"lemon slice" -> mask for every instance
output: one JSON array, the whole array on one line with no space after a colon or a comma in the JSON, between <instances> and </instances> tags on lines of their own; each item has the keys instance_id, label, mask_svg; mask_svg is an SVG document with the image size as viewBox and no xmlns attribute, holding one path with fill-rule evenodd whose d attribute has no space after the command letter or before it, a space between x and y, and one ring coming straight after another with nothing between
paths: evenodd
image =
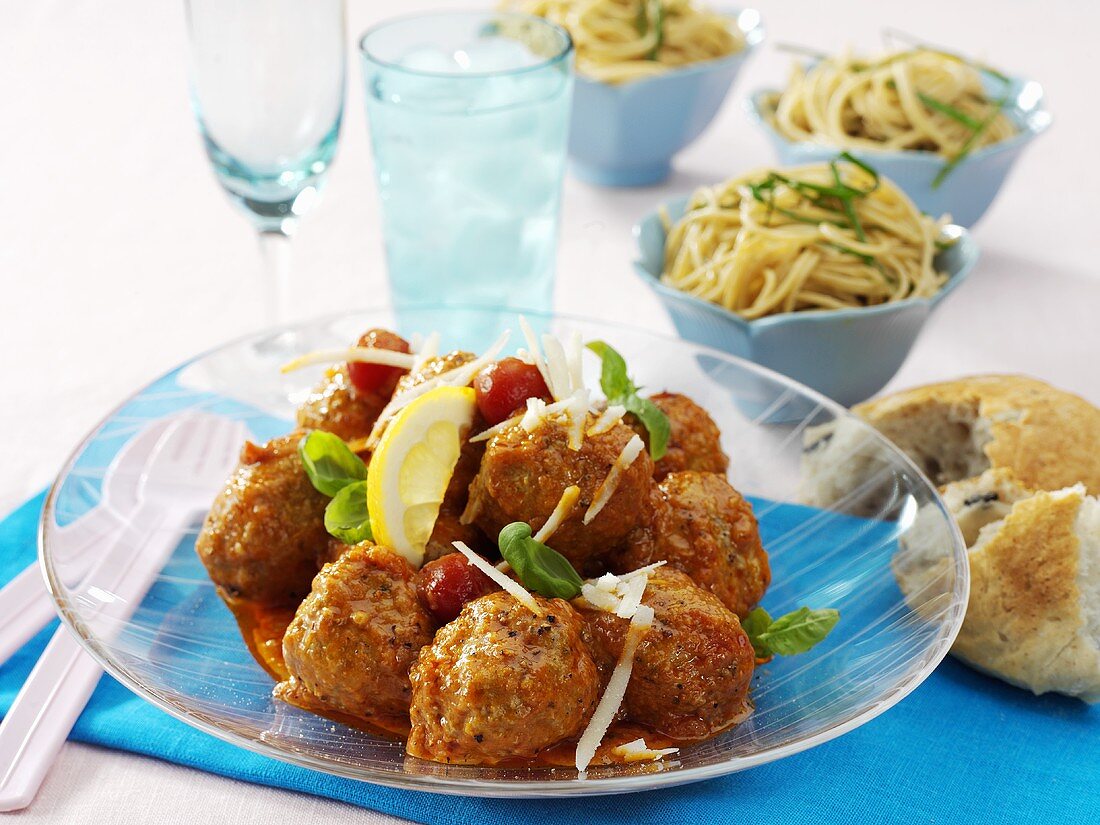
<instances>
[{"instance_id":1,"label":"lemon slice","mask_svg":"<svg viewBox=\"0 0 1100 825\"><path fill-rule=\"evenodd\" d=\"M442 386L427 392L404 408L391 420L370 461L367 482L367 498L371 527L376 542L392 549L404 557L415 567L419 567L423 560L425 546L433 530L442 501L460 454L462 437L472 424L476 401L474 390L468 387Z\"/></svg>"}]
</instances>

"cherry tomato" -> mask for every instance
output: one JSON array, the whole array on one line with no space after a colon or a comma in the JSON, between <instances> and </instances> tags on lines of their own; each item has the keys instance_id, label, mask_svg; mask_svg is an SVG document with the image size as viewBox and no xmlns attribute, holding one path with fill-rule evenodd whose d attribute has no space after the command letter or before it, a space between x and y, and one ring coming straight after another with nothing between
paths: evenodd
<instances>
[{"instance_id":1,"label":"cherry tomato","mask_svg":"<svg viewBox=\"0 0 1100 825\"><path fill-rule=\"evenodd\" d=\"M350 380L356 390L366 393L378 392L384 395L391 395L397 382L406 371L400 368L361 362L349 362L348 369ZM362 335L356 346L388 350L405 353L410 353L409 343L395 333L381 329L373 329Z\"/></svg>"},{"instance_id":2,"label":"cherry tomato","mask_svg":"<svg viewBox=\"0 0 1100 825\"><path fill-rule=\"evenodd\" d=\"M535 397L550 400L550 393L539 369L516 358L509 357L489 365L479 372L473 382L479 409L488 423L493 425L505 420L523 406L528 398Z\"/></svg>"},{"instance_id":3,"label":"cherry tomato","mask_svg":"<svg viewBox=\"0 0 1100 825\"><path fill-rule=\"evenodd\" d=\"M456 552L444 556L424 565L417 574L416 585L418 597L425 607L442 625L455 619L465 604L500 588L487 576L475 567L469 564L463 555Z\"/></svg>"}]
</instances>

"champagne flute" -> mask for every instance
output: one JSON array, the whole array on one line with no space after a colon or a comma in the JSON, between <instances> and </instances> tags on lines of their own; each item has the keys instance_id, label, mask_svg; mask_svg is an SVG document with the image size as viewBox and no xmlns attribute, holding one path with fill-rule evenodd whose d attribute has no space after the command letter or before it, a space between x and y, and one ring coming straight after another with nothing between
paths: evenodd
<instances>
[{"instance_id":1,"label":"champagne flute","mask_svg":"<svg viewBox=\"0 0 1100 825\"><path fill-rule=\"evenodd\" d=\"M191 101L207 153L221 186L257 228L268 281L264 286L267 325L286 322L291 301L290 240L302 215L316 202L320 185L334 157L342 118L345 83L345 17L343 0L185 0L191 58Z\"/></svg>"}]
</instances>

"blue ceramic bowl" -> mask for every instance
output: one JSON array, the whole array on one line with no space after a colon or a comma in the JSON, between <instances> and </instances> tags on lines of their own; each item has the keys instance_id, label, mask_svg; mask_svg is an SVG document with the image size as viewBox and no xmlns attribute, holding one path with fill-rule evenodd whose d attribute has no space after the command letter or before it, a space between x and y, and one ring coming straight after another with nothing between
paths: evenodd
<instances>
[{"instance_id":1,"label":"blue ceramic bowl","mask_svg":"<svg viewBox=\"0 0 1100 825\"><path fill-rule=\"evenodd\" d=\"M1051 115L1043 107L1043 89L1038 83L1014 78L1010 91L1010 103L1004 111L1020 130L1017 135L969 154L936 188L932 184L946 161L942 156L929 152L850 149L851 154L869 164L904 190L921 210L936 217L948 213L955 223L964 226L973 226L989 208L1005 181L1013 165L1027 146L1052 123ZM771 120L772 108L767 102L777 93L771 89L755 93L749 102L750 115L764 130L773 145L781 166L795 166L831 160L841 149L820 143L791 141L776 131Z\"/></svg>"},{"instance_id":2,"label":"blue ceramic bowl","mask_svg":"<svg viewBox=\"0 0 1100 825\"><path fill-rule=\"evenodd\" d=\"M915 298L864 308L796 312L773 315L749 321L721 307L660 283L667 234L657 210L647 215L634 229L639 255L634 264L636 272L661 299L681 337L734 354L781 373L849 406L873 395L894 376L906 358L927 317L968 275L980 257L978 247L963 227L949 226L946 231L958 241L936 257L936 267L950 276L943 288L932 298ZM670 219L675 222L685 211L687 196L664 204Z\"/></svg>"},{"instance_id":3,"label":"blue ceramic bowl","mask_svg":"<svg viewBox=\"0 0 1100 825\"><path fill-rule=\"evenodd\" d=\"M576 76L569 145L572 173L586 182L609 186L638 186L658 183L669 176L672 156L696 139L712 121L725 98L741 66L764 37L764 29L757 11L730 12L731 24L742 30L747 46L739 53L715 60L693 64L649 78L614 85Z\"/></svg>"}]
</instances>

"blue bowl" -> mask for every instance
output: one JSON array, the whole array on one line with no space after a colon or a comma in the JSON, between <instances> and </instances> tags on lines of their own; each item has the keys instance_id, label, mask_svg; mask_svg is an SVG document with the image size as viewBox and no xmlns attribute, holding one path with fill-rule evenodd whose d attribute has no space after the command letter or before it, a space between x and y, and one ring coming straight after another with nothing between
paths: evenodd
<instances>
[{"instance_id":1,"label":"blue bowl","mask_svg":"<svg viewBox=\"0 0 1100 825\"><path fill-rule=\"evenodd\" d=\"M764 38L764 30L757 11L746 10L730 14L731 21L744 35L746 46L741 52L715 60L693 64L652 77L615 85L576 76L569 145L572 172L582 180L604 186L640 186L658 183L670 175L672 156L696 139L713 120L743 63Z\"/></svg>"},{"instance_id":2,"label":"blue bowl","mask_svg":"<svg viewBox=\"0 0 1100 825\"><path fill-rule=\"evenodd\" d=\"M936 268L949 274L948 282L932 298L915 298L863 308L782 313L748 321L722 307L660 283L664 262L666 231L657 210L648 214L634 229L640 259L634 262L635 271L661 299L681 337L734 354L781 373L812 388L846 406L862 401L881 389L900 369L930 312L964 281L980 257L978 247L964 228L957 226L947 227L947 233L958 240L935 258ZM687 196L664 204L673 223L685 212Z\"/></svg>"},{"instance_id":3,"label":"blue bowl","mask_svg":"<svg viewBox=\"0 0 1100 825\"><path fill-rule=\"evenodd\" d=\"M1004 110L1019 130L1015 136L971 153L934 188L933 183L946 161L941 155L924 151L892 151L868 149L849 149L852 155L871 165L905 191L922 211L936 217L947 213L956 224L971 227L984 215L1000 190L1014 164L1027 146L1051 125L1052 117L1043 107L1043 89L1038 83L1015 78L1010 89L1010 102ZM771 142L782 166L796 166L830 160L841 150L834 146L806 141L791 141L776 130L771 121L772 109L766 101L777 93L771 89L755 93L748 103L750 115L764 130Z\"/></svg>"}]
</instances>

